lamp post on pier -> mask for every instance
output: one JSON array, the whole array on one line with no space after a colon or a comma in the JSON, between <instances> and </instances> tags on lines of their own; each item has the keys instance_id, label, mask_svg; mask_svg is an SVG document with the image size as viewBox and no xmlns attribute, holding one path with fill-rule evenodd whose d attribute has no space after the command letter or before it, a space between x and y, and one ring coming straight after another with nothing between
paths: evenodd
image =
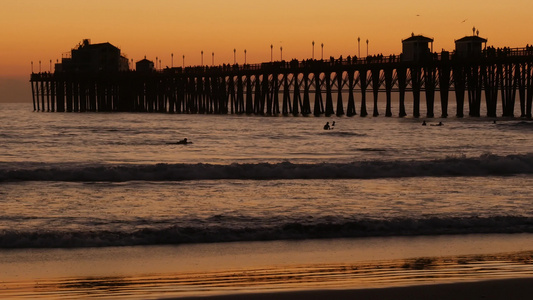
<instances>
[{"instance_id":1,"label":"lamp post on pier","mask_svg":"<svg viewBox=\"0 0 533 300\"><path fill-rule=\"evenodd\" d=\"M234 50L234 64L236 64L236 49L234 48L233 52Z\"/></svg>"},{"instance_id":2,"label":"lamp post on pier","mask_svg":"<svg viewBox=\"0 0 533 300\"><path fill-rule=\"evenodd\" d=\"M244 49L244 64L248 63L247 62L247 58L246 60L247 55L246 57L247 51L248 50Z\"/></svg>"},{"instance_id":3,"label":"lamp post on pier","mask_svg":"<svg viewBox=\"0 0 533 300\"><path fill-rule=\"evenodd\" d=\"M31 61L31 73L33 74L34 73L33 68L33 61Z\"/></svg>"},{"instance_id":4,"label":"lamp post on pier","mask_svg":"<svg viewBox=\"0 0 533 300\"><path fill-rule=\"evenodd\" d=\"M324 43L321 43L321 60L323 60L323 53Z\"/></svg>"},{"instance_id":5,"label":"lamp post on pier","mask_svg":"<svg viewBox=\"0 0 533 300\"><path fill-rule=\"evenodd\" d=\"M50 58L50 68L49 72L51 73L52 69L52 61Z\"/></svg>"},{"instance_id":6,"label":"lamp post on pier","mask_svg":"<svg viewBox=\"0 0 533 300\"><path fill-rule=\"evenodd\" d=\"M283 61L282 54L283 47L281 45L280 47L280 60Z\"/></svg>"},{"instance_id":7,"label":"lamp post on pier","mask_svg":"<svg viewBox=\"0 0 533 300\"><path fill-rule=\"evenodd\" d=\"M212 52L212 66L214 66L214 52Z\"/></svg>"},{"instance_id":8,"label":"lamp post on pier","mask_svg":"<svg viewBox=\"0 0 533 300\"><path fill-rule=\"evenodd\" d=\"M273 45L272 44L270 45L271 51L271 62L273 62Z\"/></svg>"},{"instance_id":9,"label":"lamp post on pier","mask_svg":"<svg viewBox=\"0 0 533 300\"><path fill-rule=\"evenodd\" d=\"M171 53L171 68L173 68L173 53Z\"/></svg>"},{"instance_id":10,"label":"lamp post on pier","mask_svg":"<svg viewBox=\"0 0 533 300\"><path fill-rule=\"evenodd\" d=\"M201 54L201 66L203 66L203 53L204 53L202 49Z\"/></svg>"},{"instance_id":11,"label":"lamp post on pier","mask_svg":"<svg viewBox=\"0 0 533 300\"><path fill-rule=\"evenodd\" d=\"M360 37L357 38L358 44L358 56L360 59Z\"/></svg>"},{"instance_id":12,"label":"lamp post on pier","mask_svg":"<svg viewBox=\"0 0 533 300\"><path fill-rule=\"evenodd\" d=\"M312 58L314 61L314 49L315 43L316 42L312 41Z\"/></svg>"},{"instance_id":13,"label":"lamp post on pier","mask_svg":"<svg viewBox=\"0 0 533 300\"><path fill-rule=\"evenodd\" d=\"M182 59L183 57L183 63L182 67L184 68L185 62L185 55L183 55Z\"/></svg>"},{"instance_id":14,"label":"lamp post on pier","mask_svg":"<svg viewBox=\"0 0 533 300\"><path fill-rule=\"evenodd\" d=\"M39 60L39 73L41 73L41 60Z\"/></svg>"},{"instance_id":15,"label":"lamp post on pier","mask_svg":"<svg viewBox=\"0 0 533 300\"><path fill-rule=\"evenodd\" d=\"M368 51L369 47L368 49L369 42L368 38L366 41L367 47L367 58L369 54L369 49Z\"/></svg>"}]
</instances>

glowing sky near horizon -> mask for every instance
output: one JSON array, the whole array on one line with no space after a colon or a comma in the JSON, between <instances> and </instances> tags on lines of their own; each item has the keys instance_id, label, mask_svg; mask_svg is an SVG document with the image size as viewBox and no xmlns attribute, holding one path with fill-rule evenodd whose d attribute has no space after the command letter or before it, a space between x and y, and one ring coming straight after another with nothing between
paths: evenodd
<instances>
[{"instance_id":1,"label":"glowing sky near horizon","mask_svg":"<svg viewBox=\"0 0 533 300\"><path fill-rule=\"evenodd\" d=\"M518 47L533 43L533 19L530 14L533 8L533 2L520 0L450 0L441 2L422 0L381 0L367 1L341 0L333 1L303 0L283 1L279 0L257 1L227 0L158 0L152 1L130 0L101 0L83 1L61 0L3 0L0 12L0 77L29 76L32 60L36 71L38 62L42 60L42 71L48 71L50 60L56 61L83 39L88 38L94 43L109 42L121 48L122 52L135 61L146 57L152 60L159 58L163 67L171 65L171 53L174 53L173 66L181 66L185 54L185 65L200 65L202 50L204 64L211 65L214 52L215 64L233 63L235 48L238 63L244 63L244 49L247 49L247 63L270 61L272 43L274 60L280 60L280 47L283 47L283 59L306 59L312 56L312 41L315 41L314 58L321 57L321 46L324 42L324 58L358 54L357 36L361 38L360 48L361 55L366 55L366 40L369 39L369 54L400 54L401 40L410 36L412 32L435 38L434 51L454 50L454 40L472 34L472 26L480 30L480 36L488 39L488 45Z\"/></svg>"}]
</instances>

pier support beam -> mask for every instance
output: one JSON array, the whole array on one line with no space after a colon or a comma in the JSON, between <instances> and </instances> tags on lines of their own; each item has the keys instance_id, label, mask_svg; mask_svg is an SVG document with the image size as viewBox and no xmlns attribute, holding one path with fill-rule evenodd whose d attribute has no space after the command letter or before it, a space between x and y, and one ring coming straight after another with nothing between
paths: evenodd
<instances>
[{"instance_id":1,"label":"pier support beam","mask_svg":"<svg viewBox=\"0 0 533 300\"><path fill-rule=\"evenodd\" d=\"M384 71L386 95L386 111L385 116L388 117L392 117L392 108L391 110L392 103L391 94L393 86L393 69L391 68L385 68Z\"/></svg>"},{"instance_id":2,"label":"pier support beam","mask_svg":"<svg viewBox=\"0 0 533 300\"><path fill-rule=\"evenodd\" d=\"M375 117L379 116L378 105L379 94L379 89L381 84L380 82L381 68L373 68L371 71L372 82L373 98L373 116Z\"/></svg>"},{"instance_id":3,"label":"pier support beam","mask_svg":"<svg viewBox=\"0 0 533 300\"><path fill-rule=\"evenodd\" d=\"M344 78L342 70L341 72L336 72L337 86L337 105L336 116L340 116L344 115L344 108L343 101L342 92L344 85Z\"/></svg>"},{"instance_id":4,"label":"pier support beam","mask_svg":"<svg viewBox=\"0 0 533 300\"><path fill-rule=\"evenodd\" d=\"M331 72L326 72L325 74L326 94L326 103L325 114L326 116L330 116L334 114L332 95L332 86L333 82L331 80Z\"/></svg>"},{"instance_id":5,"label":"pier support beam","mask_svg":"<svg viewBox=\"0 0 533 300\"><path fill-rule=\"evenodd\" d=\"M360 115L361 117L365 117L368 115L366 105L366 90L368 85L367 80L367 72L369 72L365 69L361 69L363 70L360 70L360 76L359 76L361 91L361 104Z\"/></svg>"},{"instance_id":6,"label":"pier support beam","mask_svg":"<svg viewBox=\"0 0 533 300\"><path fill-rule=\"evenodd\" d=\"M440 90L441 112L441 118L448 118L448 104L449 100L450 80L450 68L447 63L440 66L438 70L439 84Z\"/></svg>"},{"instance_id":7,"label":"pier support beam","mask_svg":"<svg viewBox=\"0 0 533 300\"><path fill-rule=\"evenodd\" d=\"M418 118L420 117L420 95L421 91L422 75L421 69L417 66L410 68L411 80L411 84L413 96L413 117Z\"/></svg>"},{"instance_id":8,"label":"pier support beam","mask_svg":"<svg viewBox=\"0 0 533 300\"><path fill-rule=\"evenodd\" d=\"M407 74L406 76L407 69L403 67L400 67L396 69L397 79L398 79L399 99L399 117L404 117L407 115L405 109L405 95L407 84Z\"/></svg>"},{"instance_id":9,"label":"pier support beam","mask_svg":"<svg viewBox=\"0 0 533 300\"><path fill-rule=\"evenodd\" d=\"M351 117L352 116L356 115L355 103L354 96L354 84L355 86L354 77L354 72L355 71L351 70L348 73L348 83L349 89L347 111L347 116Z\"/></svg>"}]
</instances>

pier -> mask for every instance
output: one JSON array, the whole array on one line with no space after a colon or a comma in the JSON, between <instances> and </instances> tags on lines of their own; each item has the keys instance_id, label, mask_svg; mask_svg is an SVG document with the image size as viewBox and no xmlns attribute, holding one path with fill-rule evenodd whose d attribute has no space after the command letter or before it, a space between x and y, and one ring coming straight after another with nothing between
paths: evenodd
<instances>
[{"instance_id":1,"label":"pier","mask_svg":"<svg viewBox=\"0 0 533 300\"><path fill-rule=\"evenodd\" d=\"M474 55L462 56L455 52L426 53L413 59L406 59L405 54L384 56L333 58L328 60L278 61L257 64L181 67L158 70L151 69L123 70L85 70L69 71L56 68L55 72L32 73L30 78L34 110L54 112L149 112L203 114L217 114L347 116L405 116L420 117L421 102L425 100L426 118L433 118L436 94L440 95L441 117L447 117L451 113L458 117L463 117L466 109L468 116L479 117L482 105L486 106L487 117L497 117L498 102L505 117L515 117L514 113L517 101L520 106L520 117L531 118L533 95L533 47L527 46L522 48L484 49ZM405 105L407 92L412 94L412 112L406 112ZM451 98L456 101L456 112L449 112L448 105ZM392 111L393 92L397 94L397 111ZM386 100L384 107L377 103L383 93ZM368 100L373 102L373 111L367 111Z\"/></svg>"}]
</instances>

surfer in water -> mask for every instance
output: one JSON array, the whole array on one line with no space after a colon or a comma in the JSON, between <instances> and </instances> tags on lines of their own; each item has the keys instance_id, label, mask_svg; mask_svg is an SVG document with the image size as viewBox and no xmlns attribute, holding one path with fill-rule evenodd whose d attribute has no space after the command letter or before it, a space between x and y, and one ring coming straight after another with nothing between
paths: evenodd
<instances>
[{"instance_id":1,"label":"surfer in water","mask_svg":"<svg viewBox=\"0 0 533 300\"><path fill-rule=\"evenodd\" d=\"M184 138L184 139L177 142L176 144L188 144L193 142L188 142L187 138Z\"/></svg>"},{"instance_id":2,"label":"surfer in water","mask_svg":"<svg viewBox=\"0 0 533 300\"><path fill-rule=\"evenodd\" d=\"M330 128L329 122L328 122L324 125L323 129L325 130L329 130Z\"/></svg>"}]
</instances>

